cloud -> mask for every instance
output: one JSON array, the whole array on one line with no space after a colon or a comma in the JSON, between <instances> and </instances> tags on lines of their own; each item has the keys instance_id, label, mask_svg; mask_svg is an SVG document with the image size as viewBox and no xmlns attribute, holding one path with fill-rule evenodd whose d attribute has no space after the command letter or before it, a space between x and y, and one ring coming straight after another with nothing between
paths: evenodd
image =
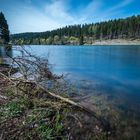
<instances>
[{"instance_id":1,"label":"cloud","mask_svg":"<svg viewBox=\"0 0 140 140\"><path fill-rule=\"evenodd\" d=\"M25 32L25 31L29 32L44 31L55 29L61 27L68 25L76 24L81 23L81 19L71 15L67 3L64 2L66 1L60 0L54 0L49 3L47 1L46 3L42 9L39 8L35 6L29 5L29 1L30 0L26 1L28 4L21 7L17 7L21 10L15 13L17 14L13 13L12 18L13 16L15 20L12 22L16 23L16 25L12 23L11 26L12 32L13 33ZM31 3L31 0L30 1ZM45 10L42 10L43 9Z\"/></svg>"},{"instance_id":2,"label":"cloud","mask_svg":"<svg viewBox=\"0 0 140 140\"><path fill-rule=\"evenodd\" d=\"M110 19L112 19L112 17L115 18L117 18L115 17L119 15L120 17L122 13L123 14L125 7L129 5L134 1L132 0L122 0L121 2L119 1L118 3L114 3L114 5L111 5L111 8L107 8L106 5L105 1L104 0L100 0L97 2L100 2L95 5L97 5L97 9L101 9L97 11L97 10L95 11L94 16L92 14L91 17L94 17L94 22L98 22ZM103 7L105 6L106 8L104 9Z\"/></svg>"},{"instance_id":3,"label":"cloud","mask_svg":"<svg viewBox=\"0 0 140 140\"><path fill-rule=\"evenodd\" d=\"M24 6L23 10L24 9L23 11L16 15L15 21L12 21L17 24L13 24L10 26L12 26L11 28L16 30L13 30L13 32L26 32L24 31L28 32L43 31L50 30L56 28L58 28L60 25L56 22L38 10L33 8L25 8Z\"/></svg>"},{"instance_id":4,"label":"cloud","mask_svg":"<svg viewBox=\"0 0 140 140\"><path fill-rule=\"evenodd\" d=\"M45 11L47 16L62 26L70 25L73 24L77 24L81 22L82 18L78 17L77 14L73 15L70 10L71 10L67 2L63 0L53 0L53 2L49 4L46 4Z\"/></svg>"},{"instance_id":5,"label":"cloud","mask_svg":"<svg viewBox=\"0 0 140 140\"><path fill-rule=\"evenodd\" d=\"M86 23L87 22L91 22L92 18L93 20L95 16L98 15L100 10L103 3L99 0L92 0L87 6L83 7L83 11L81 8L80 10L80 14L82 10L82 14L78 16L81 16L83 20L84 21L81 21Z\"/></svg>"},{"instance_id":6,"label":"cloud","mask_svg":"<svg viewBox=\"0 0 140 140\"><path fill-rule=\"evenodd\" d=\"M56 1L54 1L50 4L46 4L45 11L47 16L56 22L59 22L59 25L61 22L61 24L69 22L72 22L73 24L74 20L74 19L68 12L67 6L63 0L60 1L60 0Z\"/></svg>"},{"instance_id":7,"label":"cloud","mask_svg":"<svg viewBox=\"0 0 140 140\"><path fill-rule=\"evenodd\" d=\"M124 0L120 2L119 3L114 5L115 6L111 6L113 7L109 9L105 12L111 13L109 12L113 12L120 9L121 8L123 8L128 5L132 3L134 1L132 0Z\"/></svg>"},{"instance_id":8,"label":"cloud","mask_svg":"<svg viewBox=\"0 0 140 140\"><path fill-rule=\"evenodd\" d=\"M80 0L78 5L75 9L74 4L74 3L70 5L69 1L75 1L73 0L22 0L24 1L15 0L15 3L12 3L10 0L6 0L2 3L6 5L9 1L10 3L7 8L7 12L6 15L9 22L11 31L12 33L27 32L45 31L55 29L61 27L63 27L67 25L80 24L95 22L101 21L103 20L107 20L111 18L116 17L116 15L121 15L126 6L130 5L134 0L120 0L116 3L111 3L110 7L108 7L107 2L109 2L109 0L92 0L86 4L80 4ZM16 2L17 6L15 8L15 4Z\"/></svg>"}]
</instances>

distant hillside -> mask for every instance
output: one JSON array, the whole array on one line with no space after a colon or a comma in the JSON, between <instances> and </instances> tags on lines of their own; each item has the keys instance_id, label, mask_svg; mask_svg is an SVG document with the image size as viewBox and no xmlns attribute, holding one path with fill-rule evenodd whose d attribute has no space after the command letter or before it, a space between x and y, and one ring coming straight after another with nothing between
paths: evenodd
<instances>
[{"instance_id":1,"label":"distant hillside","mask_svg":"<svg viewBox=\"0 0 140 140\"><path fill-rule=\"evenodd\" d=\"M80 25L77 25L67 26L63 28L60 28L55 30L37 33L24 33L11 35L11 42L14 44L48 44L46 45L55 44L64 44L62 45L69 44L79 45L86 44L92 44L97 40L103 40L122 39L132 39L130 40L136 39L140 39L140 15L136 16L129 17L125 19L118 19L106 21L104 22Z\"/></svg>"}]
</instances>

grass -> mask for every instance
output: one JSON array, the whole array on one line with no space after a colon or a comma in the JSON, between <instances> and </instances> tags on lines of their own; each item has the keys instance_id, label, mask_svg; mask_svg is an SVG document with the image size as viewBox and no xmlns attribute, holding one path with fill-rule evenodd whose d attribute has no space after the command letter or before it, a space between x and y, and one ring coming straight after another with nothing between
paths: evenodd
<instances>
[{"instance_id":1,"label":"grass","mask_svg":"<svg viewBox=\"0 0 140 140\"><path fill-rule=\"evenodd\" d=\"M37 129L37 131L39 135L39 137L43 140L49 140L54 139L53 136L53 129L48 127L46 124L40 124Z\"/></svg>"},{"instance_id":2,"label":"grass","mask_svg":"<svg viewBox=\"0 0 140 140\"><path fill-rule=\"evenodd\" d=\"M5 94L9 99L7 102L0 106L0 136L6 137L6 139L13 140L13 139L34 140L54 140L58 139L63 140L68 139L69 135L71 135L76 138L77 137L81 138L86 135L88 137L94 137L98 139L98 137L101 138L101 134L99 137L99 135L95 136L96 134L97 133L92 133L87 131L92 129L94 130L95 125L89 126L83 127L83 128L78 125L81 124L86 124L86 121L93 123L93 124L98 123L97 120L93 119L92 122L88 119L89 120L84 119L84 114L82 117L81 113L83 114L85 113L79 110L77 113L75 109L74 113L73 110L71 106L61 101L51 97L47 96L38 96L41 92L43 95L48 94L38 89L28 89L28 93L24 93L21 91L17 91L13 88L9 87L11 88L6 90ZM75 116L76 114L76 117L69 117L71 116ZM91 128L89 129L89 127L93 127Z\"/></svg>"},{"instance_id":3,"label":"grass","mask_svg":"<svg viewBox=\"0 0 140 140\"><path fill-rule=\"evenodd\" d=\"M37 99L35 96L34 98L30 97L30 99L28 95L21 96L21 95L17 97L16 98L16 94L11 91L7 91L7 95L14 97L15 95L15 98L13 99L9 102L0 107L0 122L2 122L6 121L10 119L18 118L22 118L22 125L21 122L17 122L21 127L20 129L22 129L22 127L28 127L32 129L41 140L53 139L59 137L63 138L64 127L62 121L63 120L65 120L66 115L68 111L68 108L61 109L61 106L58 106L61 104L62 106L62 103L58 102L60 104L58 105L57 106L57 102L51 101L49 98L48 100L44 99ZM31 139L33 137L33 133L31 132L26 132L25 138L27 139Z\"/></svg>"},{"instance_id":4,"label":"grass","mask_svg":"<svg viewBox=\"0 0 140 140\"><path fill-rule=\"evenodd\" d=\"M26 97L24 98L19 98L19 100L15 101L14 100L0 107L0 122L2 122L6 121L10 119L18 118L22 118L22 125L21 122L16 122L21 128L19 129L24 129L21 127L27 127L27 126L35 132L41 140L50 140L59 137L63 138L64 127L62 121L66 117L63 112L62 110L61 114L62 113L61 115L60 112L56 110L54 110L54 106L52 109L51 105L46 108L41 108L34 106L32 108L28 107L30 106L27 98ZM27 139L33 139L33 135L32 132L25 132L27 133L23 136ZM66 113L66 110L63 111ZM63 118L62 115L62 114L63 114ZM18 124L19 123L21 124Z\"/></svg>"},{"instance_id":5,"label":"grass","mask_svg":"<svg viewBox=\"0 0 140 140\"><path fill-rule=\"evenodd\" d=\"M25 108L25 106L21 104L20 105L17 101L14 101L10 102L5 105L0 107L0 121L2 121L13 118L14 117L19 117Z\"/></svg>"},{"instance_id":6,"label":"grass","mask_svg":"<svg viewBox=\"0 0 140 140\"><path fill-rule=\"evenodd\" d=\"M58 111L54 112L55 111L51 109L53 108L41 109L42 108L38 109L40 108L32 110L27 114L27 115L25 119L25 124L30 124L30 126L34 127L41 140L52 139L55 137L61 137L59 136L64 137L62 136L61 136L62 134L64 130L64 129L63 125L61 121L62 121L62 118Z\"/></svg>"}]
</instances>

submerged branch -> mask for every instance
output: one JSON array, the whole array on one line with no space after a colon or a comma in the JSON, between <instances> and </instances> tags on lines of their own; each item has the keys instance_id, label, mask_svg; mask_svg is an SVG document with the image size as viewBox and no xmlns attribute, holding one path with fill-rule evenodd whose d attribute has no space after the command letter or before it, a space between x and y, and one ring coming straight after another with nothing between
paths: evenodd
<instances>
[{"instance_id":1,"label":"submerged branch","mask_svg":"<svg viewBox=\"0 0 140 140\"><path fill-rule=\"evenodd\" d=\"M26 94L30 93L30 90L25 88L27 84L33 85L38 89L43 91L48 95L51 97L59 100L75 107L78 108L78 109L90 114L95 118L101 122L103 126L107 125L103 123L106 122L101 118L93 111L85 107L78 102L76 102L68 98L66 98L58 94L56 94L52 92L47 88L43 86L42 87L42 82L46 82L51 81L52 83L56 83L58 79L62 78L62 76L57 76L52 73L49 66L48 61L35 56L30 53L31 52L26 51L24 47L22 47L21 53L22 51L22 56L14 57L14 58L10 56L8 57L12 60L12 64L15 64L18 68L20 74L21 72L22 76L20 78L12 77L10 72L13 67L12 65L8 73L10 74L6 75L1 72L0 73L1 76L6 79L18 89ZM20 86L22 84L25 86ZM55 89L56 91L58 90L56 89ZM30 88L31 90L31 87Z\"/></svg>"}]
</instances>

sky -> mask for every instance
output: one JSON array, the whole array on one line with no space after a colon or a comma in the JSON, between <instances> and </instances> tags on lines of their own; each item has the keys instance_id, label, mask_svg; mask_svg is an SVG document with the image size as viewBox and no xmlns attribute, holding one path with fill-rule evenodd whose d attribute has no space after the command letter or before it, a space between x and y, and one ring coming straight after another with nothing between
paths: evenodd
<instances>
[{"instance_id":1,"label":"sky","mask_svg":"<svg viewBox=\"0 0 140 140\"><path fill-rule=\"evenodd\" d=\"M12 34L16 33L31 32L39 32L51 30L66 26L67 25L83 24L88 23L93 23L110 20L111 19L120 18L124 18L129 16L136 15L140 14L140 0L0 0L0 9L4 14L6 18L9 25L10 33Z\"/></svg>"}]
</instances>

